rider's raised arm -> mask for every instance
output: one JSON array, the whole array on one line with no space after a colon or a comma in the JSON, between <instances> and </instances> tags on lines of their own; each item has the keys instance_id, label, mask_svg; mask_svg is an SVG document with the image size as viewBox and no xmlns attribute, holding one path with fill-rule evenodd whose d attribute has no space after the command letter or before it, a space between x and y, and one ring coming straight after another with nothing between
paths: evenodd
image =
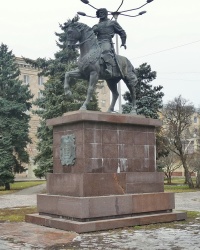
<instances>
[{"instance_id":1,"label":"rider's raised arm","mask_svg":"<svg viewBox=\"0 0 200 250\"><path fill-rule=\"evenodd\" d=\"M113 25L115 33L119 35L121 39L122 45L120 46L124 46L125 50L126 48L126 40L127 36L125 30L120 26L118 22L114 21L113 20Z\"/></svg>"}]
</instances>

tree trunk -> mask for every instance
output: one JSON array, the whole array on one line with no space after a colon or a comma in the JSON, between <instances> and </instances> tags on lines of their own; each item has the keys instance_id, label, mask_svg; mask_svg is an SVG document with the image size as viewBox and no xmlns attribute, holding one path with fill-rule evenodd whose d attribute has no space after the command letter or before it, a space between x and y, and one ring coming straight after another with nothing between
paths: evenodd
<instances>
[{"instance_id":1,"label":"tree trunk","mask_svg":"<svg viewBox=\"0 0 200 250\"><path fill-rule=\"evenodd\" d=\"M171 173L169 171L168 178L168 184L171 184Z\"/></svg>"},{"instance_id":2,"label":"tree trunk","mask_svg":"<svg viewBox=\"0 0 200 250\"><path fill-rule=\"evenodd\" d=\"M5 183L5 190L10 190L10 183Z\"/></svg>"},{"instance_id":3,"label":"tree trunk","mask_svg":"<svg viewBox=\"0 0 200 250\"><path fill-rule=\"evenodd\" d=\"M187 185L188 183L189 188L194 188L194 186L190 173L188 169L185 169L186 175Z\"/></svg>"},{"instance_id":4,"label":"tree trunk","mask_svg":"<svg viewBox=\"0 0 200 250\"><path fill-rule=\"evenodd\" d=\"M185 171L186 184L187 183L189 187L190 188L194 188L194 185L189 171L187 165L186 160L183 158L181 158L182 164Z\"/></svg>"},{"instance_id":5,"label":"tree trunk","mask_svg":"<svg viewBox=\"0 0 200 250\"><path fill-rule=\"evenodd\" d=\"M186 174L185 168L184 170L184 175L185 179L184 184L188 184Z\"/></svg>"},{"instance_id":6,"label":"tree trunk","mask_svg":"<svg viewBox=\"0 0 200 250\"><path fill-rule=\"evenodd\" d=\"M200 188L200 170L198 171L197 171L196 184L196 188Z\"/></svg>"}]
</instances>

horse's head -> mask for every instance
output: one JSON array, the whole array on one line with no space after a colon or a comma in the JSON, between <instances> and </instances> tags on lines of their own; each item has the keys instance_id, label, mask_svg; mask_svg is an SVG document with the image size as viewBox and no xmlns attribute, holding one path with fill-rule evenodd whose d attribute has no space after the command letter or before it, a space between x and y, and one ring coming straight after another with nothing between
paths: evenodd
<instances>
[{"instance_id":1,"label":"horse's head","mask_svg":"<svg viewBox=\"0 0 200 250\"><path fill-rule=\"evenodd\" d=\"M65 24L66 33L67 37L67 45L69 49L71 49L75 50L76 44L79 40L80 42L81 34L79 27L78 22L79 19L77 15L76 17L71 20L70 20L66 23Z\"/></svg>"},{"instance_id":2,"label":"horse's head","mask_svg":"<svg viewBox=\"0 0 200 250\"><path fill-rule=\"evenodd\" d=\"M71 49L75 50L75 47L77 46L75 46L78 41L80 41L80 37L81 35L79 31L78 30L75 25L71 24L73 25L70 25L66 32L67 36L67 45L69 49Z\"/></svg>"},{"instance_id":3,"label":"horse's head","mask_svg":"<svg viewBox=\"0 0 200 250\"><path fill-rule=\"evenodd\" d=\"M63 28L64 28L66 34L67 40L67 44L68 48L73 49L75 49L77 46L76 44L79 40L79 44L78 45L82 45L89 41L90 39L90 42L92 38L96 40L96 44L97 42L97 40L92 28L91 28L85 24L80 22L78 22L79 18L77 15L76 17L71 20L68 20L68 22L64 24Z\"/></svg>"}]
</instances>

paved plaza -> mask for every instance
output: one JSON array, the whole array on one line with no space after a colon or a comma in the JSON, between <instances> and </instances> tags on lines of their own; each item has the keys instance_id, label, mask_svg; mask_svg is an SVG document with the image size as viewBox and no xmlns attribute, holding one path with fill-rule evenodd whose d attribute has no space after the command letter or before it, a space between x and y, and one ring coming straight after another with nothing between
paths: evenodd
<instances>
[{"instance_id":1,"label":"paved plaza","mask_svg":"<svg viewBox=\"0 0 200 250\"><path fill-rule=\"evenodd\" d=\"M172 229L164 224L160 228L152 229L139 229L138 227L121 229L99 232L83 234L77 234L73 232L67 232L60 230L48 228L23 222L19 223L10 223L8 222L0 223L0 250L8 250L12 249L17 250L46 249L57 249L61 250L66 249L103 249L117 249L144 250L148 249L159 250L196 250L200 249L200 212L199 217L192 223L173 223ZM36 206L36 194L44 189L44 185L41 185L33 192L32 188L25 191L10 195L6 195L0 196L0 208L9 208L27 206ZM176 210L200 211L200 192L191 192L189 193L181 193L175 195L176 203Z\"/></svg>"}]
</instances>

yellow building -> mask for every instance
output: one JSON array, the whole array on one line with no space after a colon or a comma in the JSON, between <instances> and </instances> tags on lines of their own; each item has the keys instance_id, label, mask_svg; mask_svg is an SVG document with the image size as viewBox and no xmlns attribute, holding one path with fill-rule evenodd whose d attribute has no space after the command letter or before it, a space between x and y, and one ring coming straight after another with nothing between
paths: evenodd
<instances>
[{"instance_id":1,"label":"yellow building","mask_svg":"<svg viewBox=\"0 0 200 250\"><path fill-rule=\"evenodd\" d=\"M100 81L99 79L96 90L98 98L98 105L102 112L106 112L108 109L110 105L110 91L107 85L106 81Z\"/></svg>"},{"instance_id":2,"label":"yellow building","mask_svg":"<svg viewBox=\"0 0 200 250\"><path fill-rule=\"evenodd\" d=\"M41 91L44 87L44 82L46 82L48 78L42 76L38 76L39 70L26 63L23 59L23 58L16 57L16 61L19 66L20 71L21 73L19 78L21 79L24 84L28 84L33 95L34 95L33 100L38 99L36 98L41 97ZM32 144L29 144L27 148L30 156L30 163L28 164L28 168L27 172L22 174L21 177L35 178L33 171L36 166L34 164L33 159L37 153L36 145L37 143L37 136L36 136L38 125L39 127L39 117L31 112L30 113L31 117L30 124L30 137L32 141ZM110 92L105 81L99 81L97 85L97 93L99 105L99 106L102 112L108 111L107 110L110 105ZM37 108L36 106L33 106L32 109L33 110Z\"/></svg>"},{"instance_id":3,"label":"yellow building","mask_svg":"<svg viewBox=\"0 0 200 250\"><path fill-rule=\"evenodd\" d=\"M22 58L17 57L16 60L19 67L21 73L19 77L20 79L24 84L29 85L31 92L34 96L32 101L36 99L41 96L41 90L45 87L43 86L44 82L48 79L42 76L38 76L39 70L26 63L25 62ZM22 174L22 176L26 176L29 178L34 178L34 172L33 174L34 164L33 159L35 156L37 152L36 147L37 139L36 135L37 131L37 128L39 124L39 117L31 112L30 113L31 117L30 124L30 129L29 134L33 144L29 144L27 149L30 156L30 162L28 165L28 170L27 172ZM32 109L32 110L36 109L36 108L33 104Z\"/></svg>"}]
</instances>

